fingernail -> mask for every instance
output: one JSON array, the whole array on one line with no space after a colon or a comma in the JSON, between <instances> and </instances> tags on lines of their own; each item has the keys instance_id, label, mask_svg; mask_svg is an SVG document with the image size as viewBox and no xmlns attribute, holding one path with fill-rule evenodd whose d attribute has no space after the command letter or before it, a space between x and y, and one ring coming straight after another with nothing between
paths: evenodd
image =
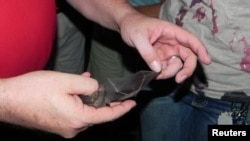
<instances>
[{"instance_id":1,"label":"fingernail","mask_svg":"<svg viewBox=\"0 0 250 141\"><path fill-rule=\"evenodd\" d=\"M154 61L150 64L150 68L151 67L153 71L158 72L162 71L161 70L161 66L159 62L155 61Z\"/></svg>"}]
</instances>

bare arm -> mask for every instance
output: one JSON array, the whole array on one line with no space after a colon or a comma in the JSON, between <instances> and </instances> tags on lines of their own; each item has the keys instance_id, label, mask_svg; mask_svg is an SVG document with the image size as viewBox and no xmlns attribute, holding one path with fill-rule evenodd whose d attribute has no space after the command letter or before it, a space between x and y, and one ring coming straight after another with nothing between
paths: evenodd
<instances>
[{"instance_id":1,"label":"bare arm","mask_svg":"<svg viewBox=\"0 0 250 141\"><path fill-rule=\"evenodd\" d=\"M161 72L158 78L162 78L165 79L174 76L176 73L176 80L178 83L181 82L192 74L196 65L196 54L201 61L206 64L210 64L210 59L205 48L198 38L193 35L187 31L181 28L174 24L155 18L150 17L140 13L135 9L125 0L68 0L69 3L74 7L83 15L91 20L98 23L103 26L116 31L120 33L124 41L130 46L136 48L144 60L148 65L151 69L157 72ZM174 66L166 65L169 59L172 55L179 56L184 62L184 66L179 72L180 64L179 67Z\"/></svg>"},{"instance_id":2,"label":"bare arm","mask_svg":"<svg viewBox=\"0 0 250 141\"><path fill-rule=\"evenodd\" d=\"M129 3L125 0L67 0L71 5L83 15L87 18L100 24L103 26L116 31L120 32L120 24L122 20L124 17L125 16L135 13L137 13L137 11L131 7Z\"/></svg>"},{"instance_id":3,"label":"bare arm","mask_svg":"<svg viewBox=\"0 0 250 141\"><path fill-rule=\"evenodd\" d=\"M114 103L110 106L103 107L98 109L85 105L77 95L82 94L90 95L98 89L98 85L97 81L89 77L89 74L76 75L51 71L38 71L27 73L16 77L1 79L0 77L0 121L34 129L40 130L57 134L70 139L80 132L95 124L98 124L114 120L128 112L132 108L135 106L135 102L130 100L119 103Z\"/></svg>"}]
</instances>

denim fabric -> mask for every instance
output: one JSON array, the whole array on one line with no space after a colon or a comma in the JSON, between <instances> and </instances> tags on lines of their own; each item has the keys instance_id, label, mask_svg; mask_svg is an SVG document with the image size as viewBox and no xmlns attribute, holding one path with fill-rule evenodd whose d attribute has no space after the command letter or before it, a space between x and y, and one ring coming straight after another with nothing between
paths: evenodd
<instances>
[{"instance_id":1,"label":"denim fabric","mask_svg":"<svg viewBox=\"0 0 250 141\"><path fill-rule=\"evenodd\" d=\"M219 100L220 99L212 99L196 95L190 92L179 101L177 103L174 99L174 92L170 96L166 96L153 99L144 109L141 114L141 125L142 141L205 141L208 139L207 134L208 125L223 124L232 124L231 112L231 108L232 102ZM241 106L238 102L237 107ZM248 113L248 123L249 121L249 112Z\"/></svg>"}]
</instances>

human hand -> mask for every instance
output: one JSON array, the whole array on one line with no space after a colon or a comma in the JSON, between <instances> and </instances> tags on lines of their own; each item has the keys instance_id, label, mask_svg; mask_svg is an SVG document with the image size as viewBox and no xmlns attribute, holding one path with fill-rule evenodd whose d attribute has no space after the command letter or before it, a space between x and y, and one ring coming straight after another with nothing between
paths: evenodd
<instances>
[{"instance_id":1,"label":"human hand","mask_svg":"<svg viewBox=\"0 0 250 141\"><path fill-rule=\"evenodd\" d=\"M131 46L136 48L142 57L151 69L157 72L161 72L157 79L165 79L171 77L175 75L175 79L177 83L184 81L187 77L191 76L196 66L197 62L197 55L201 62L208 65L211 61L207 53L206 49L200 41L193 35L187 31L169 22L153 18L147 17L143 15L135 13L131 13L126 16L121 20L120 25L120 31L123 38L126 43ZM172 56L176 56L174 60Z\"/></svg>"},{"instance_id":2,"label":"human hand","mask_svg":"<svg viewBox=\"0 0 250 141\"><path fill-rule=\"evenodd\" d=\"M84 94L89 95L93 93L98 89L98 85L97 81L89 77L89 73L84 73L82 76L78 75L49 71L37 71L11 78L5 79L0 79L0 87L0 121L6 122L30 128L33 128L57 134L67 138L75 137L75 135L93 125L115 120L126 113L135 106L135 101L129 100L123 102L111 103L111 105L97 109L93 107L83 104L78 94Z\"/></svg>"}]
</instances>

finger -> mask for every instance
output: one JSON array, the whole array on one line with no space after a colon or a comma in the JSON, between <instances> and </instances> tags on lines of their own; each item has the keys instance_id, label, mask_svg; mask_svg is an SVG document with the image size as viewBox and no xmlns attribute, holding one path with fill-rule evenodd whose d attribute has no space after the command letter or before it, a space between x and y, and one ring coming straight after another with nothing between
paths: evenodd
<instances>
[{"instance_id":1,"label":"finger","mask_svg":"<svg viewBox=\"0 0 250 141\"><path fill-rule=\"evenodd\" d=\"M82 76L86 77L90 77L91 76L90 72L85 72L81 74Z\"/></svg>"},{"instance_id":2,"label":"finger","mask_svg":"<svg viewBox=\"0 0 250 141\"><path fill-rule=\"evenodd\" d=\"M160 72L161 70L161 66L160 59L157 55L156 51L154 50L152 46L148 41L147 39L142 37L141 35L140 37L137 38L142 38L137 40L136 39L135 45L138 51L146 63L147 63L151 70L155 71L156 72Z\"/></svg>"},{"instance_id":3,"label":"finger","mask_svg":"<svg viewBox=\"0 0 250 141\"><path fill-rule=\"evenodd\" d=\"M181 57L184 63L182 68L176 75L175 79L177 83L180 83L184 81L184 80L192 75L196 67L197 63L197 56L192 52L187 50L186 52L181 51L180 54Z\"/></svg>"},{"instance_id":4,"label":"finger","mask_svg":"<svg viewBox=\"0 0 250 141\"><path fill-rule=\"evenodd\" d=\"M176 37L179 42L184 46L190 48L194 53L198 55L198 57L201 61L202 62L206 64L210 64L211 62L211 60L205 47L197 37L196 37L192 34L187 31L183 32L183 30L182 29L178 27L178 29L176 29L176 35L177 33Z\"/></svg>"},{"instance_id":5,"label":"finger","mask_svg":"<svg viewBox=\"0 0 250 141\"><path fill-rule=\"evenodd\" d=\"M178 57L174 55L175 56L170 57L167 61L167 63L165 67L163 65L162 69L163 67L161 74L156 78L159 79L165 79L170 78L176 75L180 70L183 66L183 64L181 58Z\"/></svg>"},{"instance_id":6,"label":"finger","mask_svg":"<svg viewBox=\"0 0 250 141\"><path fill-rule=\"evenodd\" d=\"M92 94L98 90L99 86L98 81L94 79L89 77L83 77L79 75L72 75L71 78L68 79L72 81L68 82L71 84L71 87L69 87L69 90L68 90L70 94L81 94L88 95Z\"/></svg>"}]
</instances>

